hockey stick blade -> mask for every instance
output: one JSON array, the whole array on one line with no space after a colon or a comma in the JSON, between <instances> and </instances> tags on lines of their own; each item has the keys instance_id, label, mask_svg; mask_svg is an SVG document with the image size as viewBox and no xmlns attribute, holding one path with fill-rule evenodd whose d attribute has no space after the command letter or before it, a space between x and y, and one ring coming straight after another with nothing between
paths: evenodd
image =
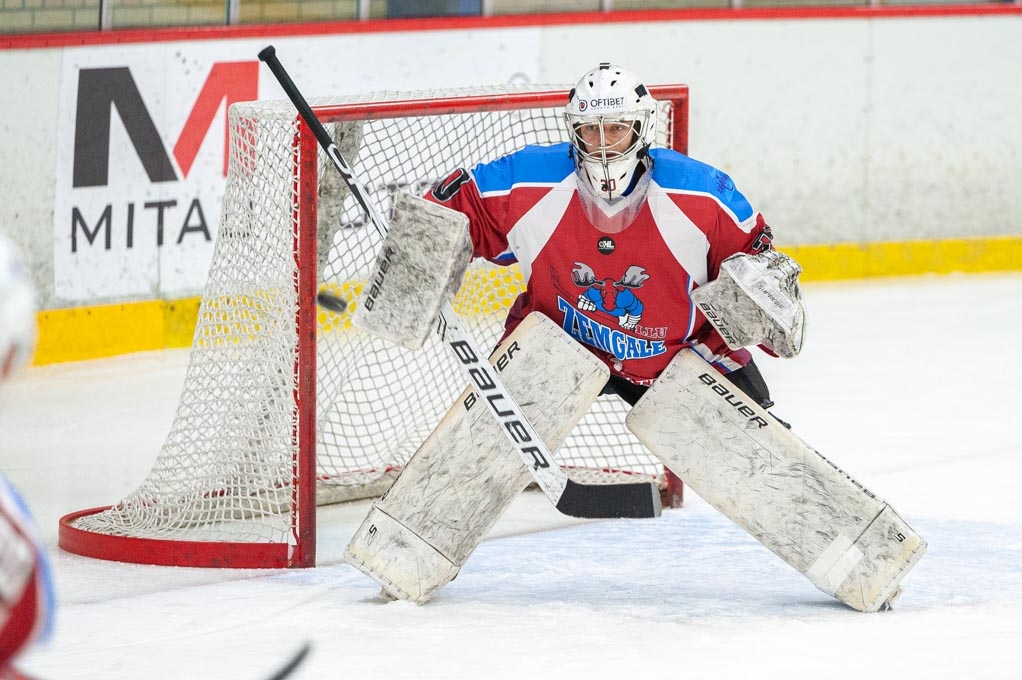
<instances>
[{"instance_id":1,"label":"hockey stick blade","mask_svg":"<svg viewBox=\"0 0 1022 680\"><path fill-rule=\"evenodd\" d=\"M660 514L659 496L655 484L640 484L582 485L571 481L558 464L501 379L496 369L486 360L476 360L486 356L462 324L448 301L442 307L437 332L470 384L479 384L480 380L473 372L478 372L485 384L492 385L506 406L502 411L506 415L494 415L505 434L545 495L560 511L571 516L588 518L629 517L654 517ZM329 134L276 55L273 45L266 47L258 53L258 58L266 64L322 148L381 237L386 237L390 229L384 215L377 209ZM655 499L653 507L635 503L631 495L638 492L620 487L640 487L643 493L650 493ZM569 491L569 488L585 488L585 491ZM513 423L515 427L510 429L505 421ZM470 355L472 362L465 362Z\"/></svg>"},{"instance_id":2,"label":"hockey stick blade","mask_svg":"<svg viewBox=\"0 0 1022 680\"><path fill-rule=\"evenodd\" d=\"M566 515L581 518L649 518L661 516L660 494L655 485L640 483L624 483L590 486L579 484L569 479L567 485L556 506L559 511Z\"/></svg>"}]
</instances>

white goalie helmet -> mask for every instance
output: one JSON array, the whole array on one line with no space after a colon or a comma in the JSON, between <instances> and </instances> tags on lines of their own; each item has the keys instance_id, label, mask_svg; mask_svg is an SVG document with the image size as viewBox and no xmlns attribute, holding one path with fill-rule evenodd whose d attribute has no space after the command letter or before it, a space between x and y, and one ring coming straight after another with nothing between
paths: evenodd
<instances>
[{"instance_id":1,"label":"white goalie helmet","mask_svg":"<svg viewBox=\"0 0 1022 680\"><path fill-rule=\"evenodd\" d=\"M570 94L564 114L570 141L573 149L579 183L588 193L610 205L621 199L633 181L640 162L648 165L648 150L655 140L658 115L658 104L635 74L623 68L603 62L596 68L584 75ZM632 134L617 142L607 137L607 129L615 123L628 125ZM583 132L588 132L584 140Z\"/></svg>"},{"instance_id":2,"label":"white goalie helmet","mask_svg":"<svg viewBox=\"0 0 1022 680\"><path fill-rule=\"evenodd\" d=\"M0 234L0 380L5 379L9 374L29 361L34 351L37 337L36 318L36 307L34 290L14 245L9 239Z\"/></svg>"}]
</instances>

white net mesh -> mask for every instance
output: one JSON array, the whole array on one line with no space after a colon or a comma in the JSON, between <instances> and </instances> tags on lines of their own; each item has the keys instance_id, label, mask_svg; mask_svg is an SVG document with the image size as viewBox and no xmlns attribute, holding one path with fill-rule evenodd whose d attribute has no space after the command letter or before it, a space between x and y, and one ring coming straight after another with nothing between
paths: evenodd
<instances>
[{"instance_id":1,"label":"white net mesh","mask_svg":"<svg viewBox=\"0 0 1022 680\"><path fill-rule=\"evenodd\" d=\"M85 531L119 536L208 541L292 542L297 479L299 407L295 397L300 381L312 378L298 348L296 318L299 308L297 254L301 208L316 198L301 194L298 117L289 102L255 102L231 106L229 175L215 251L200 310L183 392L172 428L148 478L136 491L109 510L77 519L73 526ZM372 337L350 326L350 316L381 241L324 154L318 153L318 286L349 302L344 314L317 310L315 450L319 503L380 495L464 388L465 380L440 342L432 337L423 349L413 352ZM312 100L312 104L378 208L387 215L395 192L422 193L454 169L493 159L527 145L565 140L561 114L567 86L430 93L429 98L456 97L465 111L409 116L412 105L383 107L385 102L425 100L423 93L382 93L354 98ZM555 455L572 477L584 482L647 480L662 473L659 464L622 425L627 406L615 397L601 397ZM493 347L502 332L505 313L522 288L519 270L474 262L453 305L481 347ZM502 107L524 100L509 110L472 110L491 106L496 94ZM664 119L659 145L666 145L671 126ZM555 93L543 100L535 91ZM671 102L661 104L665 119Z\"/></svg>"}]
</instances>

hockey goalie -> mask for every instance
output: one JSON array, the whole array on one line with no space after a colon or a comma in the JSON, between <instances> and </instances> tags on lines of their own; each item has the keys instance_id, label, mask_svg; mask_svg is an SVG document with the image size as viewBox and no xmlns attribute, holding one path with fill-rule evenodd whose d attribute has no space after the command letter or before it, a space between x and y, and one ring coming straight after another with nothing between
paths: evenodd
<instances>
[{"instance_id":1,"label":"hockey goalie","mask_svg":"<svg viewBox=\"0 0 1022 680\"><path fill-rule=\"evenodd\" d=\"M861 612L884 609L897 597L902 579L923 554L926 544L889 506L810 447L767 410L774 404L749 349L758 347L772 357L795 357L802 349L806 324L796 262L773 248L770 228L725 173L671 150L653 147L659 107L637 76L618 66L602 64L584 75L569 95L564 117L568 141L547 146L529 146L499 159L454 171L423 199L405 199L396 207L408 229L393 229L377 262L392 292L361 303L354 320L365 329L409 347L419 346L434 322L436 305L456 291L469 254L502 265L519 263L526 286L507 315L505 337L490 359L548 449L553 451L599 394L615 394L632 406L626 426L687 485L825 592ZM381 584L388 595L423 604L451 580L530 476L474 389L468 387L416 453L388 492L376 503L346 549L345 559ZM447 243L446 251L401 247L408 242ZM422 223L443 236L424 239ZM408 300L432 300L431 305L401 305Z\"/></svg>"}]
</instances>

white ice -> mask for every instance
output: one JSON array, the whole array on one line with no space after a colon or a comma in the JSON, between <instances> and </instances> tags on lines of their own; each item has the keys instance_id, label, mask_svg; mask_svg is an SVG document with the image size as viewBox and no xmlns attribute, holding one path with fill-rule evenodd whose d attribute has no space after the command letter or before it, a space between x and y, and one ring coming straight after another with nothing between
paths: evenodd
<instances>
[{"instance_id":1,"label":"white ice","mask_svg":"<svg viewBox=\"0 0 1022 680\"><path fill-rule=\"evenodd\" d=\"M27 496L51 550L59 604L54 635L22 659L22 671L47 679L184 678L258 680L267 677L306 641L312 652L293 677L389 680L399 678L662 678L993 679L1022 677L1022 421L1017 395L1022 382L1022 364L1015 355L1022 340L1022 275L961 275L805 286L810 322L805 352L796 360L758 359L777 403L774 409L797 433L895 507L929 542L928 553L904 582L905 593L892 612L860 614L829 598L694 495L658 520L575 522L560 518L539 493L524 493L454 581L426 606L381 601L375 583L338 560L344 544L368 508L364 503L323 510L318 568L286 571L209 570L128 565L82 558L56 549L57 519L67 512L114 503L142 481L170 425L188 356L182 350L28 369L0 392L0 466Z\"/></svg>"}]
</instances>

